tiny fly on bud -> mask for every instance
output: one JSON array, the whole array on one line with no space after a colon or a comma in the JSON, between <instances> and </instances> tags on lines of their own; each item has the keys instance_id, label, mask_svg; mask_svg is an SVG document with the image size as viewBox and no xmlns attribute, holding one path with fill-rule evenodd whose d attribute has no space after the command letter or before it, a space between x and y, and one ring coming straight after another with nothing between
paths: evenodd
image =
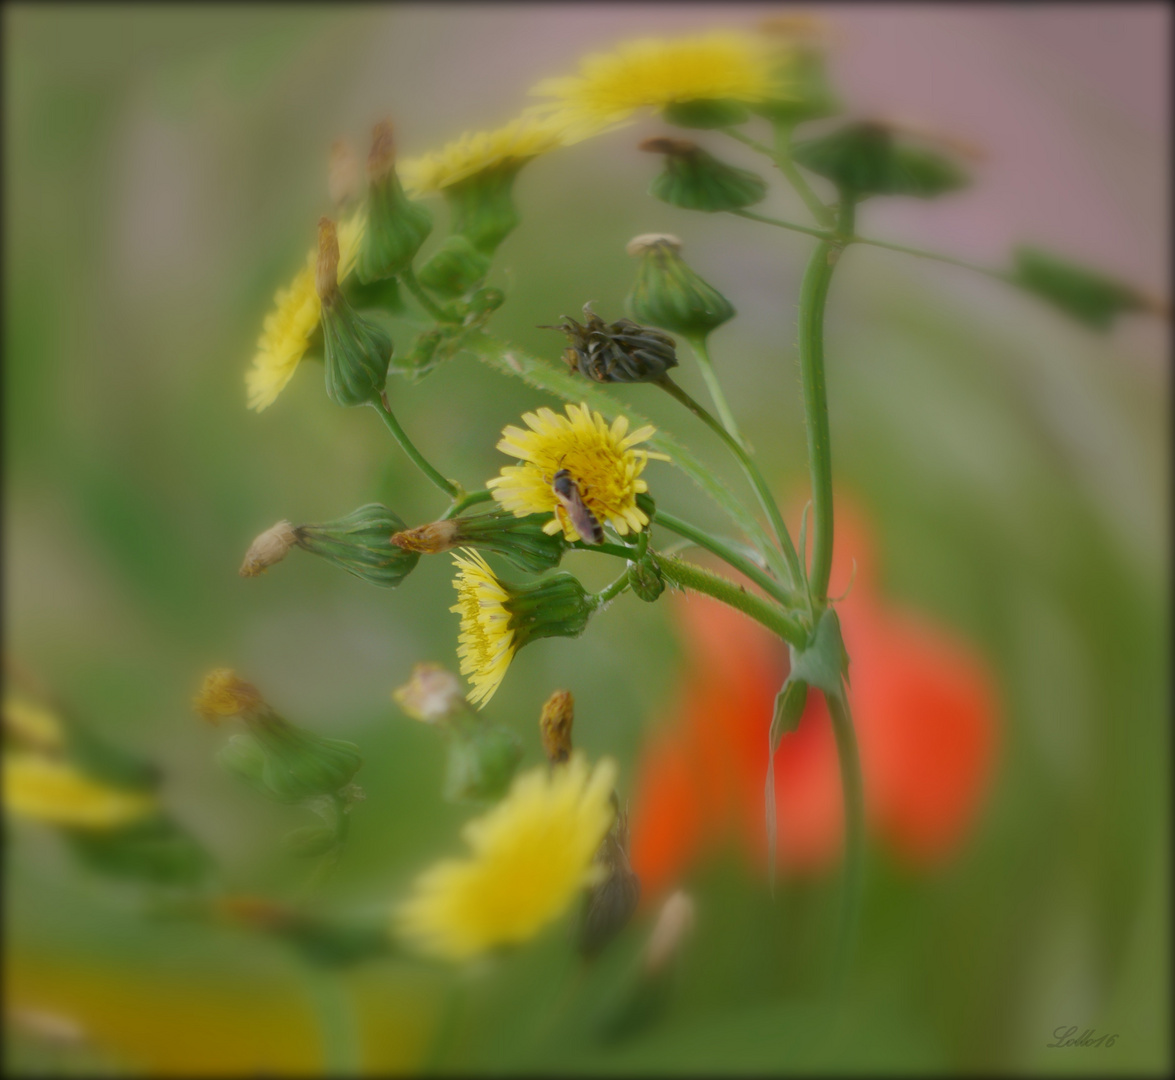
<instances>
[{"instance_id":1,"label":"tiny fly on bud","mask_svg":"<svg viewBox=\"0 0 1175 1080\"><path fill-rule=\"evenodd\" d=\"M584 543L594 545L602 543L604 539L604 533L601 524L584 502L578 487L569 470L561 469L555 473L552 483L552 489L557 499Z\"/></svg>"}]
</instances>

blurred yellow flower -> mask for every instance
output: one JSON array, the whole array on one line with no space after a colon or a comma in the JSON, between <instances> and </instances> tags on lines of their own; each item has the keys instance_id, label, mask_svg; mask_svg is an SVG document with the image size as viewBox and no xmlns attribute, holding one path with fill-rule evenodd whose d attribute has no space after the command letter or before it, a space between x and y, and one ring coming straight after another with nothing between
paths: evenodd
<instances>
[{"instance_id":1,"label":"blurred yellow flower","mask_svg":"<svg viewBox=\"0 0 1175 1080\"><path fill-rule=\"evenodd\" d=\"M3 724L5 740L26 748L51 753L61 750L64 745L64 733L56 716L45 708L13 694L6 694L3 703Z\"/></svg>"},{"instance_id":2,"label":"blurred yellow flower","mask_svg":"<svg viewBox=\"0 0 1175 1080\"><path fill-rule=\"evenodd\" d=\"M153 813L158 805L152 795L113 788L85 776L69 763L31 753L15 752L4 755L3 765L5 809L15 814L55 825L99 830L114 829Z\"/></svg>"},{"instance_id":3,"label":"blurred yellow flower","mask_svg":"<svg viewBox=\"0 0 1175 1080\"><path fill-rule=\"evenodd\" d=\"M615 816L611 800L617 772L614 762L604 758L591 771L583 756L577 751L564 766L536 768L518 777L503 800L489 812L467 824L462 833L472 852L466 859L445 859L424 872L415 883L413 895L394 912L394 930L424 952L452 960L467 959L497 947L527 941L565 912L582 889L598 883L607 869L593 859Z\"/></svg>"},{"instance_id":4,"label":"blurred yellow flower","mask_svg":"<svg viewBox=\"0 0 1175 1080\"><path fill-rule=\"evenodd\" d=\"M510 627L511 615L504 605L510 596L481 555L470 549L462 549L467 557L453 556L459 572L453 583L459 594L459 601L449 609L461 615L458 653L461 673L474 685L468 696L470 701L482 705L491 698L500 684L517 649L514 632Z\"/></svg>"},{"instance_id":5,"label":"blurred yellow flower","mask_svg":"<svg viewBox=\"0 0 1175 1080\"><path fill-rule=\"evenodd\" d=\"M251 367L246 374L248 407L259 412L270 406L289 381L305 353L320 322L321 306L315 283L316 247L308 256L305 264L288 287L277 292L273 310L266 316ZM340 255L338 278L341 283L353 269L365 224L361 211L339 225L338 238Z\"/></svg>"},{"instance_id":6,"label":"blurred yellow flower","mask_svg":"<svg viewBox=\"0 0 1175 1080\"><path fill-rule=\"evenodd\" d=\"M406 191L412 195L421 195L438 191L487 169L513 164L520 165L529 159L564 145L568 141L566 125L534 116L522 116L499 128L488 132L466 133L437 151L399 163L398 171Z\"/></svg>"},{"instance_id":7,"label":"blurred yellow flower","mask_svg":"<svg viewBox=\"0 0 1175 1080\"><path fill-rule=\"evenodd\" d=\"M610 426L599 412L591 412L586 404L566 406L566 417L545 407L521 417L530 430L511 425L505 428L497 449L524 462L520 465L503 467L499 475L486 482L496 502L519 517L537 513L554 514L543 530L551 535L562 529L569 543L582 539L554 492L552 479L560 469L568 470L584 503L601 524L610 523L620 535L640 531L648 522L648 517L636 504L636 495L649 489L640 475L649 459L669 460L666 455L631 448L656 433L650 424L628 433L628 419L619 415Z\"/></svg>"},{"instance_id":8,"label":"blurred yellow flower","mask_svg":"<svg viewBox=\"0 0 1175 1080\"><path fill-rule=\"evenodd\" d=\"M777 75L778 54L765 40L735 32L715 32L674 40L641 39L620 44L613 52L592 54L583 58L578 75L547 79L534 86L530 93L554 99L542 108L559 121L575 128L579 125L598 126L623 120L642 107L660 108L676 103L720 99L754 102L784 96Z\"/></svg>"}]
</instances>

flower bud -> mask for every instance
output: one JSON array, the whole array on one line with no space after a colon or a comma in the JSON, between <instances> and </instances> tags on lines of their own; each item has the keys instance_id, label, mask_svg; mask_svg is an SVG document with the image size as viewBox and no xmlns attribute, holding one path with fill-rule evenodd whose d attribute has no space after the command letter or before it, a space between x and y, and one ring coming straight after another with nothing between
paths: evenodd
<instances>
[{"instance_id":1,"label":"flower bud","mask_svg":"<svg viewBox=\"0 0 1175 1080\"><path fill-rule=\"evenodd\" d=\"M476 248L466 236L459 233L449 236L426 262L419 268L418 275L419 282L439 295L447 297L458 297L472 289L483 279L490 269L490 260Z\"/></svg>"},{"instance_id":2,"label":"flower bud","mask_svg":"<svg viewBox=\"0 0 1175 1080\"><path fill-rule=\"evenodd\" d=\"M506 588L510 595L502 604L510 614L509 627L513 633L517 648L521 648L530 641L546 637L577 637L584 631L596 606L577 578L567 572L557 572L530 584Z\"/></svg>"},{"instance_id":3,"label":"flower bud","mask_svg":"<svg viewBox=\"0 0 1175 1080\"><path fill-rule=\"evenodd\" d=\"M664 155L664 171L650 183L649 193L670 204L685 208L710 212L740 209L760 201L766 196L766 183L753 172L725 164L691 141L654 136L639 143L639 149Z\"/></svg>"},{"instance_id":4,"label":"flower bud","mask_svg":"<svg viewBox=\"0 0 1175 1080\"><path fill-rule=\"evenodd\" d=\"M350 140L340 138L331 143L328 171L328 189L331 202L339 211L348 210L361 198L362 184L359 159Z\"/></svg>"},{"instance_id":5,"label":"flower bud","mask_svg":"<svg viewBox=\"0 0 1175 1080\"><path fill-rule=\"evenodd\" d=\"M691 339L704 338L717 327L734 316L735 310L725 297L696 274L680 256L681 242L669 234L646 234L629 241L626 251L640 260L636 281L627 298L627 305L637 320L675 332Z\"/></svg>"},{"instance_id":6,"label":"flower bud","mask_svg":"<svg viewBox=\"0 0 1175 1080\"><path fill-rule=\"evenodd\" d=\"M351 306L337 286L339 251L335 224L325 217L319 221L319 253L316 271L316 283L321 302L326 386L328 396L338 404L347 406L373 403L379 400L386 383L388 367L393 350L392 340L382 329L360 316Z\"/></svg>"},{"instance_id":7,"label":"flower bud","mask_svg":"<svg viewBox=\"0 0 1175 1080\"><path fill-rule=\"evenodd\" d=\"M473 726L454 729L451 738L444 785L444 796L451 801L491 802L500 797L507 789L522 755L521 743L511 731L503 727L479 722Z\"/></svg>"},{"instance_id":8,"label":"flower bud","mask_svg":"<svg viewBox=\"0 0 1175 1080\"><path fill-rule=\"evenodd\" d=\"M404 522L382 504L370 503L342 518L327 523L302 525L295 530L299 548L321 557L372 584L387 587L399 585L415 566L419 558L417 553L405 550L392 543L391 536L404 529Z\"/></svg>"},{"instance_id":9,"label":"flower bud","mask_svg":"<svg viewBox=\"0 0 1175 1080\"><path fill-rule=\"evenodd\" d=\"M847 125L825 136L798 142L792 145L792 155L795 161L814 172L831 180L849 197L859 199L875 194L900 195L929 198L966 186L970 182L967 174L951 160L933 151L895 141L893 131L889 125L875 121L865 121Z\"/></svg>"},{"instance_id":10,"label":"flower bud","mask_svg":"<svg viewBox=\"0 0 1175 1080\"><path fill-rule=\"evenodd\" d=\"M434 724L445 721L463 712L467 707L464 690L458 678L439 664L431 663L417 663L414 667L409 681L394 691L392 696L406 714L412 718L425 723Z\"/></svg>"},{"instance_id":11,"label":"flower bud","mask_svg":"<svg viewBox=\"0 0 1175 1080\"><path fill-rule=\"evenodd\" d=\"M241 577L254 577L263 573L271 566L281 561L296 542L296 534L292 523L282 520L258 536L250 546L239 572Z\"/></svg>"},{"instance_id":12,"label":"flower bud","mask_svg":"<svg viewBox=\"0 0 1175 1080\"><path fill-rule=\"evenodd\" d=\"M629 570L629 584L633 593L641 600L647 602L655 602L664 592L665 582L659 563L652 551L647 551L644 556L631 564Z\"/></svg>"},{"instance_id":13,"label":"flower bud","mask_svg":"<svg viewBox=\"0 0 1175 1080\"><path fill-rule=\"evenodd\" d=\"M540 717L540 731L543 748L549 761L553 765L566 762L570 756L572 748L572 729L574 717L574 698L569 690L560 690L553 693L544 705Z\"/></svg>"},{"instance_id":14,"label":"flower bud","mask_svg":"<svg viewBox=\"0 0 1175 1080\"><path fill-rule=\"evenodd\" d=\"M368 164L369 179L367 224L356 262L356 273L362 283L396 275L408 267L432 229L432 215L425 207L408 199L396 174L393 132L390 122L384 121L375 126Z\"/></svg>"},{"instance_id":15,"label":"flower bud","mask_svg":"<svg viewBox=\"0 0 1175 1080\"><path fill-rule=\"evenodd\" d=\"M573 344L563 354L572 372L578 371L597 382L653 382L663 379L669 369L677 365L674 339L668 335L626 319L606 324L585 305L586 326L566 316L560 325L546 328L561 330Z\"/></svg>"},{"instance_id":16,"label":"flower bud","mask_svg":"<svg viewBox=\"0 0 1175 1080\"><path fill-rule=\"evenodd\" d=\"M494 287L486 287L476 291L470 299L469 304L469 310L476 320L483 320L504 304L506 298L504 293L501 289Z\"/></svg>"},{"instance_id":17,"label":"flower bud","mask_svg":"<svg viewBox=\"0 0 1175 1080\"><path fill-rule=\"evenodd\" d=\"M632 869L628 857L628 838L627 815L622 815L605 838L596 856L596 861L606 867L606 878L590 889L585 899L578 937L578 947L582 956L589 957L597 955L627 925L638 904L640 892L639 878Z\"/></svg>"},{"instance_id":18,"label":"flower bud","mask_svg":"<svg viewBox=\"0 0 1175 1080\"><path fill-rule=\"evenodd\" d=\"M361 283L356 274L351 274L339 285L344 297L351 306L358 310L377 310L392 315L402 314L406 310L398 282L395 278L381 279L368 284Z\"/></svg>"}]
</instances>

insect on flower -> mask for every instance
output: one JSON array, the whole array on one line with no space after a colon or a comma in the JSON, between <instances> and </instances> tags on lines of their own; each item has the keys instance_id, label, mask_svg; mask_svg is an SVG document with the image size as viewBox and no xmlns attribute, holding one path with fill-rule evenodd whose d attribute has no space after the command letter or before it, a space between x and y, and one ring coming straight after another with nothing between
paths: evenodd
<instances>
[{"instance_id":1,"label":"insect on flower","mask_svg":"<svg viewBox=\"0 0 1175 1080\"><path fill-rule=\"evenodd\" d=\"M568 469L560 468L555 474L551 484L552 490L575 529L586 544L595 545L602 543L604 539L603 526L585 503L575 480Z\"/></svg>"}]
</instances>

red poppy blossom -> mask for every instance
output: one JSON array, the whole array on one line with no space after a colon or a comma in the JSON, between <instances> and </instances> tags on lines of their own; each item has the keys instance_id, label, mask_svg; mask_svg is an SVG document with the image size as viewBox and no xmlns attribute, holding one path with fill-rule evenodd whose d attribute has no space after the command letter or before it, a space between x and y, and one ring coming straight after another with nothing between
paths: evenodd
<instances>
[{"instance_id":1,"label":"red poppy blossom","mask_svg":"<svg viewBox=\"0 0 1175 1080\"><path fill-rule=\"evenodd\" d=\"M832 596L848 587L854 559L858 565L850 594L836 605L850 658L850 698L859 742L865 790L867 828L905 862L923 867L941 861L960 845L977 814L991 775L997 729L997 706L992 674L975 650L927 619L892 608L875 591L867 531L850 508L838 505ZM676 599L688 657L673 721L653 733L639 763L631 819L631 858L646 897L657 896L715 846L734 837L758 866L766 866L764 803L768 729L775 696L788 670L787 648L756 622L707 597ZM784 738L775 759L778 859L783 872L817 872L837 863L842 843L843 816L835 741L822 695L811 692L798 729Z\"/></svg>"}]
</instances>

